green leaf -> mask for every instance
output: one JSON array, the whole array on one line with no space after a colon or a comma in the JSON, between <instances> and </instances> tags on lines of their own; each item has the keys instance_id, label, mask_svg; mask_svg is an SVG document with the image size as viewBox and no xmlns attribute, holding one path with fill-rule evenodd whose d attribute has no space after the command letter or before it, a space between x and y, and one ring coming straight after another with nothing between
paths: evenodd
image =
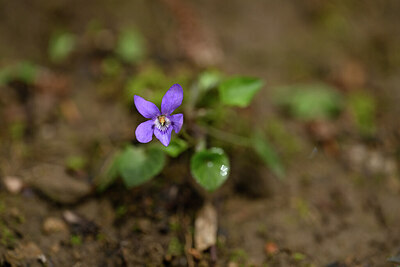
<instances>
[{"instance_id":1,"label":"green leaf","mask_svg":"<svg viewBox=\"0 0 400 267\"><path fill-rule=\"evenodd\" d=\"M222 76L220 72L215 70L209 70L202 72L199 76L198 81L199 91L204 92L205 92L213 88L218 85L222 78Z\"/></svg>"},{"instance_id":2,"label":"green leaf","mask_svg":"<svg viewBox=\"0 0 400 267\"><path fill-rule=\"evenodd\" d=\"M140 61L144 57L145 53L145 44L143 36L136 30L128 29L130 30L125 30L121 32L120 36L119 36L115 52L121 59L128 63L134 63Z\"/></svg>"},{"instance_id":3,"label":"green leaf","mask_svg":"<svg viewBox=\"0 0 400 267\"><path fill-rule=\"evenodd\" d=\"M192 156L191 161L191 171L194 178L202 187L209 191L213 191L220 187L225 181L229 177L230 165L229 160L227 156L222 149L218 148L212 148L208 150L204 150L197 152Z\"/></svg>"},{"instance_id":4,"label":"green leaf","mask_svg":"<svg viewBox=\"0 0 400 267\"><path fill-rule=\"evenodd\" d=\"M23 82L27 84L33 84L36 79L38 72L39 67L36 65L28 61L23 61L16 64L12 65L11 65L0 70L0 85L4 85L14 80L17 80Z\"/></svg>"},{"instance_id":5,"label":"green leaf","mask_svg":"<svg viewBox=\"0 0 400 267\"><path fill-rule=\"evenodd\" d=\"M163 148L167 154L174 158L178 156L189 147L186 141L182 139L178 138L174 138L170 143L169 146L165 147L163 145Z\"/></svg>"},{"instance_id":6,"label":"green leaf","mask_svg":"<svg viewBox=\"0 0 400 267\"><path fill-rule=\"evenodd\" d=\"M127 187L132 187L137 186L144 183L152 178L161 172L164 167L166 161L165 152L158 147L154 146L146 148L142 147L138 148L133 146L128 146L123 152L119 161L119 172L122 177L124 182Z\"/></svg>"},{"instance_id":7,"label":"green leaf","mask_svg":"<svg viewBox=\"0 0 400 267\"><path fill-rule=\"evenodd\" d=\"M317 119L328 119L333 118L339 114L342 108L342 99L340 94L335 89L328 85L320 83L322 84L298 85L275 88L277 92L281 92L279 102L282 106L286 107L291 115L299 119L307 121Z\"/></svg>"},{"instance_id":8,"label":"green leaf","mask_svg":"<svg viewBox=\"0 0 400 267\"><path fill-rule=\"evenodd\" d=\"M95 178L94 183L99 191L102 192L112 184L116 179L119 175L119 166L121 159L122 154L121 151L117 151L109 157L107 158L105 162L101 168L99 173Z\"/></svg>"},{"instance_id":9,"label":"green leaf","mask_svg":"<svg viewBox=\"0 0 400 267\"><path fill-rule=\"evenodd\" d=\"M261 89L263 85L263 81L261 79L248 77L235 77L224 81L220 84L219 89L221 100L225 105L244 107L248 106L257 92Z\"/></svg>"},{"instance_id":10,"label":"green leaf","mask_svg":"<svg viewBox=\"0 0 400 267\"><path fill-rule=\"evenodd\" d=\"M71 156L66 159L66 164L67 168L74 171L78 171L84 169L88 162L86 158L79 156Z\"/></svg>"},{"instance_id":11,"label":"green leaf","mask_svg":"<svg viewBox=\"0 0 400 267\"><path fill-rule=\"evenodd\" d=\"M76 44L76 38L74 34L67 32L63 32L61 33L57 33L52 36L49 43L48 53L49 53L50 60L55 63L59 63L67 59L68 57L74 49Z\"/></svg>"},{"instance_id":12,"label":"green leaf","mask_svg":"<svg viewBox=\"0 0 400 267\"><path fill-rule=\"evenodd\" d=\"M168 77L164 73L162 69L156 66L152 66L150 65L141 70L139 73L129 79L126 84L124 91L125 101L131 105L133 101L133 95L138 94L146 98L153 99L152 102L156 102L153 100L158 97L161 103L162 96L164 95L166 87L169 83Z\"/></svg>"},{"instance_id":13,"label":"green leaf","mask_svg":"<svg viewBox=\"0 0 400 267\"><path fill-rule=\"evenodd\" d=\"M269 143L262 135L261 133L257 133L253 136L252 141L252 145L254 150L261 158L271 170L278 178L283 178L285 175L285 171L283 166L278 156L271 145Z\"/></svg>"}]
</instances>

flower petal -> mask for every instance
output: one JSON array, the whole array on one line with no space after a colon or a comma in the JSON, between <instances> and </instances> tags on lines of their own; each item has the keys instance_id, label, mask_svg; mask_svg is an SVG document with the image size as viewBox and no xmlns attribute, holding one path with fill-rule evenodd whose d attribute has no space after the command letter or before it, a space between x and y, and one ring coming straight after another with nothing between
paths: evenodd
<instances>
[{"instance_id":1,"label":"flower petal","mask_svg":"<svg viewBox=\"0 0 400 267\"><path fill-rule=\"evenodd\" d=\"M159 129L155 128L154 131L154 135L155 135L157 139L159 139L161 143L165 146L168 146L170 142L171 139L172 127L168 127L166 131L160 131Z\"/></svg>"},{"instance_id":2,"label":"flower petal","mask_svg":"<svg viewBox=\"0 0 400 267\"><path fill-rule=\"evenodd\" d=\"M149 101L148 101L141 97L136 95L134 95L134 101L136 108L140 114L146 118L153 118L161 114L157 106L153 103Z\"/></svg>"},{"instance_id":3,"label":"flower petal","mask_svg":"<svg viewBox=\"0 0 400 267\"><path fill-rule=\"evenodd\" d=\"M154 130L154 122L153 120L149 120L147 121L142 123L138 125L135 132L136 138L139 142L143 143L147 143L151 141Z\"/></svg>"},{"instance_id":4,"label":"flower petal","mask_svg":"<svg viewBox=\"0 0 400 267\"><path fill-rule=\"evenodd\" d=\"M183 114L179 113L181 114L176 114L168 116L168 117L171 121L171 124L176 133L179 133L180 129L181 130L183 123Z\"/></svg>"},{"instance_id":5,"label":"flower petal","mask_svg":"<svg viewBox=\"0 0 400 267\"><path fill-rule=\"evenodd\" d=\"M161 108L162 114L167 115L169 115L177 108L182 104L183 96L183 91L182 87L178 84L175 84L167 91L162 100Z\"/></svg>"}]
</instances>

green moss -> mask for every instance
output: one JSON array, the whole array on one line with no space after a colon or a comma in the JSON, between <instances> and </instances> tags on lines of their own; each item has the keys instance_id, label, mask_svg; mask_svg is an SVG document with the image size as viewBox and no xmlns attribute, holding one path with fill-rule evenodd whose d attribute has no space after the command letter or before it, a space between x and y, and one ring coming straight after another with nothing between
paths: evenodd
<instances>
[{"instance_id":1,"label":"green moss","mask_svg":"<svg viewBox=\"0 0 400 267\"><path fill-rule=\"evenodd\" d=\"M182 255L184 247L182 243L181 243L177 237L172 237L168 245L168 251L167 249L169 255L176 256Z\"/></svg>"},{"instance_id":2,"label":"green moss","mask_svg":"<svg viewBox=\"0 0 400 267\"><path fill-rule=\"evenodd\" d=\"M15 245L16 239L17 239L12 230L10 229L5 225L1 222L0 223L0 242L3 246L7 247L11 247Z\"/></svg>"},{"instance_id":3,"label":"green moss","mask_svg":"<svg viewBox=\"0 0 400 267\"><path fill-rule=\"evenodd\" d=\"M80 236L76 235L72 235L70 239L70 241L71 245L75 246L79 246L82 245L82 238Z\"/></svg>"}]
</instances>

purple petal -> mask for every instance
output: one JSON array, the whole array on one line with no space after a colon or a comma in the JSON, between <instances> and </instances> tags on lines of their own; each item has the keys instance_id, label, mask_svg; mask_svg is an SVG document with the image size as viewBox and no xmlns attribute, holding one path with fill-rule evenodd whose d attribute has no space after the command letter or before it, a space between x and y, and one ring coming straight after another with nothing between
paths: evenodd
<instances>
[{"instance_id":1,"label":"purple petal","mask_svg":"<svg viewBox=\"0 0 400 267\"><path fill-rule=\"evenodd\" d=\"M181 130L183 123L183 114L175 114L167 117L171 120L171 124L176 133L179 133L180 129Z\"/></svg>"},{"instance_id":2,"label":"purple petal","mask_svg":"<svg viewBox=\"0 0 400 267\"><path fill-rule=\"evenodd\" d=\"M161 143L165 146L168 146L170 142L171 139L172 127L168 127L166 131L160 131L159 129L155 128L154 131L154 135L155 135L157 139L159 139Z\"/></svg>"},{"instance_id":3,"label":"purple petal","mask_svg":"<svg viewBox=\"0 0 400 267\"><path fill-rule=\"evenodd\" d=\"M166 115L169 115L177 108L182 104L183 96L183 91L182 87L178 84L175 84L167 91L162 100L161 109L162 113Z\"/></svg>"},{"instance_id":4,"label":"purple petal","mask_svg":"<svg viewBox=\"0 0 400 267\"><path fill-rule=\"evenodd\" d=\"M156 105L149 101L148 101L141 97L136 95L134 95L134 101L136 108L140 114L146 118L153 118L161 114L160 113L160 112Z\"/></svg>"},{"instance_id":5,"label":"purple petal","mask_svg":"<svg viewBox=\"0 0 400 267\"><path fill-rule=\"evenodd\" d=\"M136 129L135 134L138 141L142 143L147 143L151 141L154 130L154 122L153 120L149 120L147 121L142 123L138 125L138 126Z\"/></svg>"}]
</instances>

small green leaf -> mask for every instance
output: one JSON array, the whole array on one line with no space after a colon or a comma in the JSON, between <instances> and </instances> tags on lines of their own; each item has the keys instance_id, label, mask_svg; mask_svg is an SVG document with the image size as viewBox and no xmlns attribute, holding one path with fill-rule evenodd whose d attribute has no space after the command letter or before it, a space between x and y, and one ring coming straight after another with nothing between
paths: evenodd
<instances>
[{"instance_id":1,"label":"small green leaf","mask_svg":"<svg viewBox=\"0 0 400 267\"><path fill-rule=\"evenodd\" d=\"M0 85L4 85L14 80L19 80L17 81L23 82L27 84L32 84L35 82L38 72L39 67L36 65L32 63L27 61L23 61L13 65L8 66L0 70Z\"/></svg>"},{"instance_id":2,"label":"small green leaf","mask_svg":"<svg viewBox=\"0 0 400 267\"><path fill-rule=\"evenodd\" d=\"M49 53L50 60L55 63L59 63L67 59L68 57L74 49L76 44L76 38L74 34L67 32L63 32L61 33L57 33L52 36L49 43L48 53Z\"/></svg>"},{"instance_id":3,"label":"small green leaf","mask_svg":"<svg viewBox=\"0 0 400 267\"><path fill-rule=\"evenodd\" d=\"M222 78L222 76L220 72L215 70L208 70L203 72L199 75L198 82L199 89L201 92L205 92L213 88L218 85Z\"/></svg>"},{"instance_id":4,"label":"small green leaf","mask_svg":"<svg viewBox=\"0 0 400 267\"><path fill-rule=\"evenodd\" d=\"M340 94L335 89L328 85L316 83L318 84L286 86L277 88L276 91L281 93L279 101L279 104L287 108L290 114L295 117L307 121L317 119L328 119L333 118L339 114L342 108L342 99Z\"/></svg>"},{"instance_id":5,"label":"small green leaf","mask_svg":"<svg viewBox=\"0 0 400 267\"><path fill-rule=\"evenodd\" d=\"M178 138L175 138L170 142L169 146L163 148L167 154L174 158L178 156L189 147L186 141L182 139Z\"/></svg>"},{"instance_id":6,"label":"small green leaf","mask_svg":"<svg viewBox=\"0 0 400 267\"><path fill-rule=\"evenodd\" d=\"M99 173L95 178L94 183L100 192L104 191L107 187L111 185L119 175L119 166L121 158L122 153L119 151L113 154L107 158L105 162L101 168Z\"/></svg>"},{"instance_id":7,"label":"small green leaf","mask_svg":"<svg viewBox=\"0 0 400 267\"><path fill-rule=\"evenodd\" d=\"M283 166L278 156L272 147L267 140L263 137L261 133L257 133L252 137L252 142L253 148L255 151L262 159L275 175L279 178L283 178L285 174L285 171Z\"/></svg>"},{"instance_id":8,"label":"small green leaf","mask_svg":"<svg viewBox=\"0 0 400 267\"><path fill-rule=\"evenodd\" d=\"M292 256L294 260L299 261L301 261L305 259L306 257L305 255L299 252L295 252Z\"/></svg>"},{"instance_id":9,"label":"small green leaf","mask_svg":"<svg viewBox=\"0 0 400 267\"><path fill-rule=\"evenodd\" d=\"M211 148L211 149L199 151L194 154L191 159L191 171L193 176L198 183L204 188L209 191L213 191L220 187L225 181L229 177L230 165L229 160L227 156L222 149L218 148Z\"/></svg>"},{"instance_id":10,"label":"small green leaf","mask_svg":"<svg viewBox=\"0 0 400 267\"><path fill-rule=\"evenodd\" d=\"M235 77L224 81L220 84L219 89L221 100L225 105L244 107L248 106L257 92L261 89L263 85L263 81L261 79L248 77Z\"/></svg>"},{"instance_id":11,"label":"small green leaf","mask_svg":"<svg viewBox=\"0 0 400 267\"><path fill-rule=\"evenodd\" d=\"M119 35L117 46L115 52L122 60L129 63L133 63L137 62L143 58L145 54L145 44L143 36L139 32L135 30L129 29L130 30L125 30L121 32L120 37Z\"/></svg>"},{"instance_id":12,"label":"small green leaf","mask_svg":"<svg viewBox=\"0 0 400 267\"><path fill-rule=\"evenodd\" d=\"M161 172L164 167L166 159L164 151L157 147L153 146L146 149L142 147L138 148L133 146L128 146L123 152L119 161L119 172L123 179L127 187L132 187L137 186L144 183L152 178Z\"/></svg>"},{"instance_id":13,"label":"small green leaf","mask_svg":"<svg viewBox=\"0 0 400 267\"><path fill-rule=\"evenodd\" d=\"M84 169L87 163L87 159L83 157L79 156L71 156L66 159L66 164L67 168L74 171L78 171Z\"/></svg>"}]
</instances>

